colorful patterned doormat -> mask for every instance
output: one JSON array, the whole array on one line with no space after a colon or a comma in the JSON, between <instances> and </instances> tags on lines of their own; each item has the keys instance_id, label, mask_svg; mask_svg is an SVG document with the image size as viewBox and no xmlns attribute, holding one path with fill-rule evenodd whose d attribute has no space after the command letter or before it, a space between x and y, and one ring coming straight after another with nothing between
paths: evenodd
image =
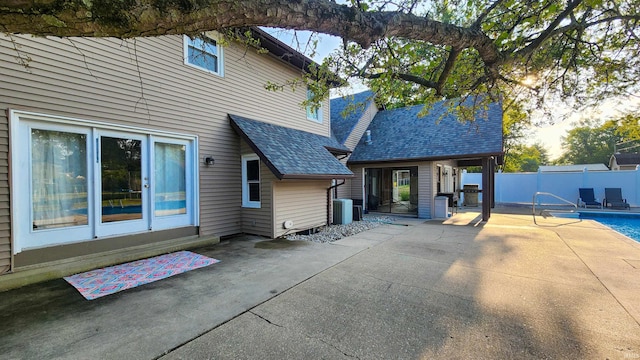
<instances>
[{"instance_id":1,"label":"colorful patterned doormat","mask_svg":"<svg viewBox=\"0 0 640 360\"><path fill-rule=\"evenodd\" d=\"M90 271L63 278L78 290L87 300L91 300L141 285L159 280L178 274L217 263L219 260L187 251L182 251L173 253Z\"/></svg>"}]
</instances>

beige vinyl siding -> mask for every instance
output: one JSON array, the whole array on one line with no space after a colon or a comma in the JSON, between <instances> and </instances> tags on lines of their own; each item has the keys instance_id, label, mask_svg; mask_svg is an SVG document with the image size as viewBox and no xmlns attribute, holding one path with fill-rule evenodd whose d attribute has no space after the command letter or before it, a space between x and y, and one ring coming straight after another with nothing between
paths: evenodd
<instances>
[{"instance_id":1,"label":"beige vinyl siding","mask_svg":"<svg viewBox=\"0 0 640 360\"><path fill-rule=\"evenodd\" d=\"M242 208L242 232L250 234L272 237L273 220L272 219L272 196L273 198L272 182L277 181L277 179L261 159L260 164L260 208ZM253 154L253 151L245 141L241 141L241 155Z\"/></svg>"},{"instance_id":2,"label":"beige vinyl siding","mask_svg":"<svg viewBox=\"0 0 640 360\"><path fill-rule=\"evenodd\" d=\"M10 210L9 180L9 163L8 159L9 137L6 114L5 112L0 112L0 274L10 270L11 266L11 244L10 221L11 223ZM2 101L2 96L0 96L0 101Z\"/></svg>"},{"instance_id":3,"label":"beige vinyl siding","mask_svg":"<svg viewBox=\"0 0 640 360\"><path fill-rule=\"evenodd\" d=\"M434 179L433 170L434 166L432 162L423 162L418 164L418 181L419 185L418 194L418 218L432 218L435 192L433 185L433 177Z\"/></svg>"},{"instance_id":4,"label":"beige vinyl siding","mask_svg":"<svg viewBox=\"0 0 640 360\"><path fill-rule=\"evenodd\" d=\"M326 225L327 209L327 190L331 185L330 181L322 180L290 180L286 181L277 181L273 183L274 197L274 211L275 215L274 230L274 237L277 237L289 232L289 233L316 227ZM288 230L283 228L283 223L288 220L293 221L294 225L293 230Z\"/></svg>"},{"instance_id":5,"label":"beige vinyl siding","mask_svg":"<svg viewBox=\"0 0 640 360\"><path fill-rule=\"evenodd\" d=\"M272 237L272 196L273 194L272 183L278 180L271 172L265 164L261 161L260 168L260 175L261 179L260 183L261 187L260 192L261 197L260 202L260 208L242 208L242 232L244 233Z\"/></svg>"},{"instance_id":6,"label":"beige vinyl siding","mask_svg":"<svg viewBox=\"0 0 640 360\"><path fill-rule=\"evenodd\" d=\"M77 104L83 108L99 107L97 116L112 113L131 116L132 111L137 115L122 122L148 124L150 114L155 125L175 126L166 113L171 111L185 115L202 116L202 110L234 113L282 125L325 135L329 134L328 120L320 124L306 119L306 110L299 104L307 98L303 88L296 92L287 87L282 91L266 91L263 86L269 81L280 83L299 77L300 73L267 55L257 55L254 50L231 46L224 48L224 78L183 64L182 36L176 36L131 40L74 38L70 40L62 39L48 39L14 36L19 48L17 53L6 38L2 38L2 60L12 72L4 72L10 84L8 90L16 91L25 90L25 94L33 94L44 99L51 96L68 100L65 96L79 96L83 104ZM30 58L27 69L14 58L19 55ZM24 76L39 79L30 86L24 86ZM50 94L52 84L59 90L59 94Z\"/></svg>"},{"instance_id":7,"label":"beige vinyl siding","mask_svg":"<svg viewBox=\"0 0 640 360\"><path fill-rule=\"evenodd\" d=\"M344 184L340 186L337 187L337 198L342 199L352 199L352 195L351 188L352 179L346 179ZM343 182L339 178L338 183L339 183Z\"/></svg>"},{"instance_id":8,"label":"beige vinyl siding","mask_svg":"<svg viewBox=\"0 0 640 360\"><path fill-rule=\"evenodd\" d=\"M351 166L350 169L354 174L354 176L351 180L350 185L351 199L358 199L363 200L364 184L364 167L359 165L357 166Z\"/></svg>"},{"instance_id":9,"label":"beige vinyl siding","mask_svg":"<svg viewBox=\"0 0 640 360\"><path fill-rule=\"evenodd\" d=\"M378 111L375 102L370 102L347 139L345 140L344 145L351 150L355 149L355 148ZM351 168L356 178L347 179L345 184L339 187L338 188L338 198L342 198L362 200L363 193L362 172L362 168ZM341 161L346 165L349 156Z\"/></svg>"},{"instance_id":10,"label":"beige vinyl siding","mask_svg":"<svg viewBox=\"0 0 640 360\"><path fill-rule=\"evenodd\" d=\"M334 196L334 198L343 199L350 199L352 198L351 191L351 178L346 178L348 179L337 179L337 183L342 183L344 180L344 184L337 187L337 196ZM347 165L347 158L343 158L339 160L345 167L349 167ZM332 190L332 197L334 193Z\"/></svg>"},{"instance_id":11,"label":"beige vinyl siding","mask_svg":"<svg viewBox=\"0 0 640 360\"><path fill-rule=\"evenodd\" d=\"M8 262L9 227L8 142L6 109L11 108L45 114L128 125L153 130L171 131L198 136L200 176L200 234L223 236L243 231L241 207L241 175L239 138L230 127L227 114L230 113L329 136L328 100L325 105L323 124L307 120L305 108L299 104L306 99L306 89L267 91L263 86L269 81L283 84L300 76L300 72L269 55L259 54L253 49L232 44L224 47L224 77L211 74L183 64L183 36L169 36L123 40L110 38L36 38L29 35L0 35L0 46L0 131L0 268ZM214 156L215 166L205 167L202 162L203 156Z\"/></svg>"},{"instance_id":12,"label":"beige vinyl siding","mask_svg":"<svg viewBox=\"0 0 640 360\"><path fill-rule=\"evenodd\" d=\"M378 111L375 102L371 101L368 105L353 130L345 141L344 145L353 150L357 145L360 140L369 126L372 120Z\"/></svg>"}]
</instances>

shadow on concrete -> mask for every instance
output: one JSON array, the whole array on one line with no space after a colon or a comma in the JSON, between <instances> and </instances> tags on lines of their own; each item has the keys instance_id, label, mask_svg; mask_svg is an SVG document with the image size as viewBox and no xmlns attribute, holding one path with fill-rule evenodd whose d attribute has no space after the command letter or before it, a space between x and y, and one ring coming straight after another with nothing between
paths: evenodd
<instances>
[{"instance_id":1,"label":"shadow on concrete","mask_svg":"<svg viewBox=\"0 0 640 360\"><path fill-rule=\"evenodd\" d=\"M615 341L620 334L607 321L626 323L621 329L624 334L635 329L619 310L612 315L601 315L615 302L567 247L552 233L541 234L541 230L529 226L530 219L504 217L480 227L443 225L437 222L428 222L410 227L405 231L349 258L169 354L165 359L192 358L231 358L257 354L262 358L309 356L316 358L407 359L428 358L590 358L623 354L603 351L603 343L606 351L625 345L627 349L637 349L637 342L628 337ZM513 220L526 223L521 229Z\"/></svg>"},{"instance_id":2,"label":"shadow on concrete","mask_svg":"<svg viewBox=\"0 0 640 360\"><path fill-rule=\"evenodd\" d=\"M277 238L275 239L262 241L255 243L254 247L262 249L285 249L295 247L300 247L309 245L309 242L303 241L296 241L288 240L284 238Z\"/></svg>"},{"instance_id":3,"label":"shadow on concrete","mask_svg":"<svg viewBox=\"0 0 640 360\"><path fill-rule=\"evenodd\" d=\"M487 224L474 226L477 215L470 214L444 223L416 221L405 226L387 226L354 236L331 245L246 237L196 250L201 254L223 260L221 263L89 302L61 279L0 294L0 352L9 358L54 358L221 359L346 358L375 359L464 358L620 358L640 353L640 327L581 257L564 235L532 225L531 216L494 214ZM577 238L594 233L594 229L577 227Z\"/></svg>"},{"instance_id":4,"label":"shadow on concrete","mask_svg":"<svg viewBox=\"0 0 640 360\"><path fill-rule=\"evenodd\" d=\"M499 216L482 227L457 227L428 222L357 255L254 310L259 317L277 326L281 336L289 330L302 334L309 339L318 339L350 357L371 358L575 358L621 357L638 350L637 326L579 258L554 234L532 227L530 217ZM216 330L214 336L230 334L232 327ZM263 336L245 329L258 339ZM262 345L259 350L270 349L268 345Z\"/></svg>"}]
</instances>

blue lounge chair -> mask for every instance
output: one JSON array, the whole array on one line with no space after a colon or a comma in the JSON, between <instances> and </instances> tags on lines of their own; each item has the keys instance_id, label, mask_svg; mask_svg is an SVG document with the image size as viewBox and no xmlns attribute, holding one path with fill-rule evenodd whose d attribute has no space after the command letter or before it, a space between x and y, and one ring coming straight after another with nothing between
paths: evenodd
<instances>
[{"instance_id":1,"label":"blue lounge chair","mask_svg":"<svg viewBox=\"0 0 640 360\"><path fill-rule=\"evenodd\" d=\"M602 203L597 200L594 195L594 188L579 188L579 193L578 206L581 207L587 208L589 207L602 208Z\"/></svg>"},{"instance_id":2,"label":"blue lounge chair","mask_svg":"<svg viewBox=\"0 0 640 360\"><path fill-rule=\"evenodd\" d=\"M613 208L622 209L630 209L630 205L627 202L622 196L621 188L605 188L605 197L603 203L604 206Z\"/></svg>"}]
</instances>

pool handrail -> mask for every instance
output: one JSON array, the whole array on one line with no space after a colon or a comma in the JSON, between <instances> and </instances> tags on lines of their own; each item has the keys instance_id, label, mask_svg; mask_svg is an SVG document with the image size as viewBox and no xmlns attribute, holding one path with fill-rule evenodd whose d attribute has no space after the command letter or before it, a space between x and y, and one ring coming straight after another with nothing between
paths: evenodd
<instances>
[{"instance_id":1,"label":"pool handrail","mask_svg":"<svg viewBox=\"0 0 640 360\"><path fill-rule=\"evenodd\" d=\"M554 194L547 192L537 192L533 194L532 204L532 208L534 224L538 225L537 224L536 217L536 200L539 195L543 195L552 197L557 199L568 204L569 204L575 208L575 210L567 211L570 213L574 213L578 208L577 204ZM543 215L544 210L541 210L540 214ZM562 212L562 210L557 210L558 212Z\"/></svg>"}]
</instances>

